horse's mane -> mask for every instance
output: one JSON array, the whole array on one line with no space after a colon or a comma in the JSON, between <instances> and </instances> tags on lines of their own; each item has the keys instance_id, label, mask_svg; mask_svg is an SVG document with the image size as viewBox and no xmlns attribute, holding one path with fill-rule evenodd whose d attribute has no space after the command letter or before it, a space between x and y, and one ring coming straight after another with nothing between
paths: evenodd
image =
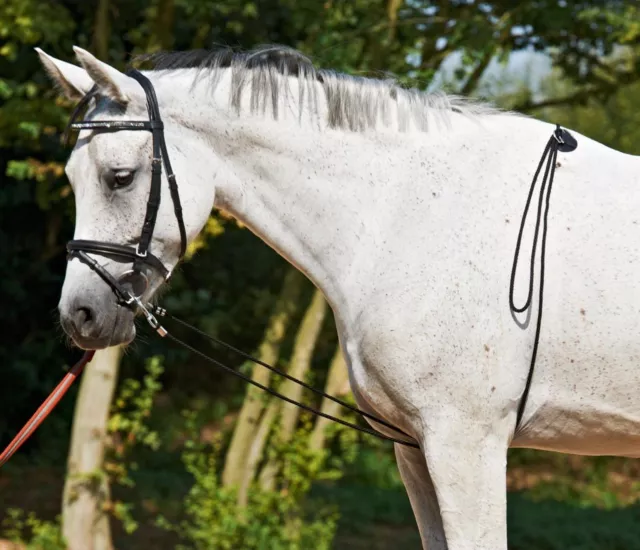
<instances>
[{"instance_id":1,"label":"horse's mane","mask_svg":"<svg viewBox=\"0 0 640 550\"><path fill-rule=\"evenodd\" d=\"M317 112L317 91L319 82L324 90L328 109L328 126L336 128L344 128L354 131L363 131L374 128L381 121L386 126L395 125L399 131L404 131L411 125L422 131L428 131L430 116L436 115L447 121L452 112L474 117L502 112L491 105L444 93L427 93L414 88L404 88L394 79L378 79L355 76L315 67L309 58L295 49L283 46L263 46L247 51L236 51L230 48L176 52L162 52L137 56L131 62L150 64L153 71L169 71L181 69L196 69L195 81L204 76L211 76L215 85L222 69L231 68L231 104L239 112L243 92L249 88L251 111L270 109L274 117L278 118L278 107L283 97L290 93L288 77L297 77L299 84L298 102L301 114L306 103L312 112Z\"/></svg>"}]
</instances>

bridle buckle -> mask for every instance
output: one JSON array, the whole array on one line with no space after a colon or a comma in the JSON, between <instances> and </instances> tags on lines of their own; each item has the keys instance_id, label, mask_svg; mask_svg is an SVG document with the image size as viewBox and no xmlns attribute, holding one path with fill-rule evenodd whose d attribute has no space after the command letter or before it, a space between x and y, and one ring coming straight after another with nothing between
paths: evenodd
<instances>
[{"instance_id":1,"label":"bridle buckle","mask_svg":"<svg viewBox=\"0 0 640 550\"><path fill-rule=\"evenodd\" d=\"M135 252L136 256L137 256L141 258L146 258L147 256L147 250L146 250L143 252L140 251L140 244L139 242L136 246Z\"/></svg>"},{"instance_id":2,"label":"bridle buckle","mask_svg":"<svg viewBox=\"0 0 640 550\"><path fill-rule=\"evenodd\" d=\"M161 337L166 337L167 333L166 329L161 325L157 319L141 301L138 297L133 297L133 300L141 311L142 311L146 319L149 324Z\"/></svg>"}]
</instances>

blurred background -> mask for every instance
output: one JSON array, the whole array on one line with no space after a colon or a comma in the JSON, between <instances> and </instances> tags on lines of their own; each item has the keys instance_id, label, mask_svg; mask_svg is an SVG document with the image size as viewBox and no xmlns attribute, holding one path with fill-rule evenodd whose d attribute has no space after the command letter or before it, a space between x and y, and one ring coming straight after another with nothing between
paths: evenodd
<instances>
[{"instance_id":1,"label":"blurred background","mask_svg":"<svg viewBox=\"0 0 640 550\"><path fill-rule=\"evenodd\" d=\"M78 45L123 70L134 53L279 43L301 49L319 66L366 76L395 76L406 85L470 95L571 128L626 153L640 154L640 9L635 2L547 0L500 1L348 0L4 0L0 1L0 446L4 447L80 354L66 343L57 320L56 307L65 271L65 243L73 236L73 196L62 169L69 153L60 140L72 105L56 95L33 49L36 45L55 57L73 62L72 45ZM140 324L140 337L124 354L118 348L99 353L84 375L24 449L0 473L0 548L59 549L83 549L264 549L271 550L420 548L417 529L388 443L331 425L248 390L244 385L197 358L156 339ZM311 284L238 223L213 212L205 231L174 278L162 301L166 308L200 328L344 398L351 399L331 313ZM509 539L512 550L640 550L640 461L606 457L592 458L520 450L509 453ZM349 420L357 419L269 377L215 346L174 329L182 338L259 380Z\"/></svg>"}]
</instances>

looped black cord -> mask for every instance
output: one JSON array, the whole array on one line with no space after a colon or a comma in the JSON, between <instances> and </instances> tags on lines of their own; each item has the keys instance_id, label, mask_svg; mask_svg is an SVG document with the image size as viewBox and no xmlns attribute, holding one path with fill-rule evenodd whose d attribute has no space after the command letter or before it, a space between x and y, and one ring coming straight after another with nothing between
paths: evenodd
<instances>
[{"instance_id":1,"label":"looped black cord","mask_svg":"<svg viewBox=\"0 0 640 550\"><path fill-rule=\"evenodd\" d=\"M511 274L509 294L509 302L510 310L514 313L523 313L531 308L533 293L535 273L535 260L541 224L542 232L540 251L540 276L538 306L538 310L533 347L529 370L524 390L519 403L517 414L516 432L519 428L526 405L531 385L538 351L542 320L545 276L545 266L548 219L551 192L555 174L558 151L568 152L576 149L577 143L568 132L557 125L547 144L532 181L522 217L516 244ZM520 307L516 306L514 298L515 279L525 225L537 181L545 160L547 161L540 188L538 205L529 268L529 278L527 298L524 304Z\"/></svg>"},{"instance_id":2,"label":"looped black cord","mask_svg":"<svg viewBox=\"0 0 640 550\"><path fill-rule=\"evenodd\" d=\"M270 365L235 347L209 335L195 327L171 315L162 308L155 306L149 305L148 308L152 313L169 318L179 324L218 345L222 346L235 353L311 391L369 419L405 436L411 438L409 434L387 422L342 400L315 388L277 368ZM364 428L357 425L327 414L289 398L278 392L253 380L248 376L212 358L179 339L168 331L165 336L237 377L259 388L276 397L314 414L362 432L396 443L415 448L420 448L416 443L390 437L368 428Z\"/></svg>"},{"instance_id":3,"label":"looped black cord","mask_svg":"<svg viewBox=\"0 0 640 550\"><path fill-rule=\"evenodd\" d=\"M509 303L511 311L518 313L524 312L530 308L532 300L534 281L535 260L542 216L543 201L549 173L551 159L556 151L554 144L558 145L553 136L552 136L547 144L534 176L523 213L515 250L510 283ZM540 189L537 214L530 260L529 271L529 282L527 298L524 304L520 307L516 306L514 298L515 280L524 229L536 183L542 167L550 152L551 156L548 160Z\"/></svg>"}]
</instances>

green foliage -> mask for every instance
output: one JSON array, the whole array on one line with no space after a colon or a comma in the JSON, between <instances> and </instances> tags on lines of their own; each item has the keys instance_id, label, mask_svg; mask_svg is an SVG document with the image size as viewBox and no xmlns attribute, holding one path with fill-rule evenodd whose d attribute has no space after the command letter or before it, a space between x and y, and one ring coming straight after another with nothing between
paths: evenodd
<instances>
[{"instance_id":1,"label":"green foliage","mask_svg":"<svg viewBox=\"0 0 640 550\"><path fill-rule=\"evenodd\" d=\"M352 461L343 468L343 472L345 483L352 485L372 486L384 490L391 490L403 487L402 482L396 465L392 444L366 436L365 440L358 450Z\"/></svg>"},{"instance_id":2,"label":"green foliage","mask_svg":"<svg viewBox=\"0 0 640 550\"><path fill-rule=\"evenodd\" d=\"M512 473L520 471L537 480L528 488L527 495L533 501L553 500L581 508L594 507L610 510L640 503L640 482L638 478L640 464L619 457L583 457L558 453L549 453L528 449L514 449L509 452L509 466Z\"/></svg>"},{"instance_id":3,"label":"green foliage","mask_svg":"<svg viewBox=\"0 0 640 550\"><path fill-rule=\"evenodd\" d=\"M282 471L281 488L277 491L263 491L254 486L250 492L246 507L238 506L236 489L221 487L217 462L221 449L219 442L210 447L199 442L194 413L186 413L187 441L182 456L185 467L192 476L194 482L184 501L184 519L176 523L162 517L158 520L160 527L178 533L182 542L178 550L232 550L238 548L249 550L303 550L310 548L329 550L335 533L337 516L334 512L313 506L313 512L306 516L302 507L309 491L311 482L318 473L319 459L313 456L301 445L285 450L281 456L286 457Z\"/></svg>"},{"instance_id":4,"label":"green foliage","mask_svg":"<svg viewBox=\"0 0 640 550\"><path fill-rule=\"evenodd\" d=\"M557 501L534 502L521 495L510 495L508 510L509 544L510 550L640 550L640 506L606 511L595 508L577 508Z\"/></svg>"},{"instance_id":5,"label":"green foliage","mask_svg":"<svg viewBox=\"0 0 640 550\"><path fill-rule=\"evenodd\" d=\"M602 22L608 25L613 35L610 37L619 44L635 44L640 36L640 7L633 3L623 3L618 9L612 10L608 5L588 7L580 13L579 17L588 24L592 22Z\"/></svg>"},{"instance_id":6,"label":"green foliage","mask_svg":"<svg viewBox=\"0 0 640 550\"><path fill-rule=\"evenodd\" d=\"M118 395L114 401L108 425L108 432L113 435L121 434L121 444L114 449L116 457L122 458L132 444L141 444L157 450L159 443L158 434L149 428L148 422L153 406L154 398L163 387L159 380L164 371L163 360L162 356L153 356L146 360L146 374L141 381L129 378L123 381Z\"/></svg>"},{"instance_id":7,"label":"green foliage","mask_svg":"<svg viewBox=\"0 0 640 550\"><path fill-rule=\"evenodd\" d=\"M0 363L6 365L6 389L1 395L7 413L0 418L0 436L9 437L9 429L31 413L31 404L40 400L61 374L51 366L54 357L62 364L73 362L74 356L53 328L65 262L64 242L72 235L73 199L61 169L68 155L60 139L72 105L58 97L32 48L36 45L64 60L73 61L72 44L96 51L96 36L107 36L108 61L123 69L129 55L166 45L179 50L222 44L247 47L260 43L285 43L301 49L321 65L360 74L395 73L404 82L426 87L450 52L460 52L465 66L454 86L471 89L488 56L535 48L553 47L556 62L577 87L603 79L593 55L609 53L617 42L635 48L638 41L635 5L611 0L600 2L428 2L424 0L400 1L394 11L390 3L367 0L312 2L292 0L168 0L109 2L105 17L98 20L94 2L7 0L0 3L0 171L4 180L0 188L0 251L0 292L3 297L0 325L6 345L0 347ZM246 349L253 348L262 330L261 318L274 299L274 291L282 276L284 262L255 239L234 227L221 232L228 222L215 218L190 253L199 248L198 256L175 275L170 299L178 314ZM199 391L237 396L236 382L214 380L204 362L192 358L189 369L174 368L186 361L183 353L166 351L169 381L186 392ZM633 72L630 66L615 67L608 79L628 81ZM146 347L154 353L164 353L162 347L153 343ZM72 407L62 404L65 419L70 417ZM200 297L196 289L209 288L207 297ZM47 432L37 432L36 441Z\"/></svg>"},{"instance_id":8,"label":"green foliage","mask_svg":"<svg viewBox=\"0 0 640 550\"><path fill-rule=\"evenodd\" d=\"M34 45L45 42L54 43L61 41L64 36L70 34L74 28L74 22L71 14L62 6L51 3L44 3L37 0L7 0L0 5L0 36L4 42L0 50L0 56L4 57L13 62L17 61L20 53L25 45Z\"/></svg>"},{"instance_id":9,"label":"green foliage","mask_svg":"<svg viewBox=\"0 0 640 550\"><path fill-rule=\"evenodd\" d=\"M141 382L135 379L125 379L113 404L107 428L111 441L102 474L107 475L110 483L132 488L136 485L129 472L138 470L138 463L130 457L135 446L144 446L156 451L159 447L160 440L157 432L150 428L149 423L155 397L162 388L159 378L164 371L163 358L159 356L154 356L145 361L146 373ZM116 501L108 504L113 516L119 520L128 534L133 533L138 527L138 523L133 516L133 504Z\"/></svg>"},{"instance_id":10,"label":"green foliage","mask_svg":"<svg viewBox=\"0 0 640 550\"><path fill-rule=\"evenodd\" d=\"M417 529L407 494L403 487L398 487L391 489L383 488L373 485L355 484L346 479L340 483L333 485L319 484L314 487L312 495L321 502L330 502L340 510L339 532L354 534L366 537L368 532L376 525L384 525L397 527L404 526L409 526Z\"/></svg>"},{"instance_id":11,"label":"green foliage","mask_svg":"<svg viewBox=\"0 0 640 550\"><path fill-rule=\"evenodd\" d=\"M23 544L26 550L66 550L67 547L61 531L59 516L55 521L44 521L37 518L35 514L31 513L27 515L21 510L10 508L7 512L7 516L2 524L3 530L3 536L12 542Z\"/></svg>"},{"instance_id":12,"label":"green foliage","mask_svg":"<svg viewBox=\"0 0 640 550\"><path fill-rule=\"evenodd\" d=\"M449 87L474 94L487 63L495 56L503 62L514 50L548 50L554 61L554 84L543 90L548 97L567 97L561 108L534 111L543 118L557 121L625 152L640 154L640 110L639 67L640 15L637 3L614 0L577 2L500 0L487 2L410 0L396 3L365 0L302 2L298 0L135 0L109 3L106 21L96 20L96 2L4 0L0 4L0 273L3 384L0 390L0 437L6 441L56 383L77 353L67 348L55 327L55 311L65 270L65 243L73 232L73 196L62 170L69 152L59 140L72 106L54 91L33 50L35 45L71 63L73 43L97 52L96 35L105 35L109 62L123 69L130 54L166 47L182 50L220 44L248 47L261 43L284 43L301 49L320 65L363 75L395 74L405 83L426 88L449 54L460 54L463 66ZM185 547L207 548L208 535L246 549L239 536L247 536L254 548L328 547L335 525L331 514L325 524L310 504L319 492L339 505L344 518L361 516L360 524L414 525L388 444L355 445L356 434L339 430L330 449L320 457L307 455L298 438L290 445L278 446L276 433L271 450L283 465L277 492L266 494L253 487L246 511L233 508L234 499L219 487L215 473L219 449L207 449L200 459L193 447L183 457L194 480L186 520L173 526L183 537ZM165 303L175 314L245 350L256 348L287 264L250 234L223 217L213 217L189 253L199 252L176 272ZM231 378L212 373L210 365L154 339L129 354L123 361L129 380L123 383L110 425L113 446L104 471L89 474L87 483L106 475L132 492L140 474L140 442L158 461L160 438L170 440L164 423L152 428L149 411L161 377L172 409L198 408L202 417L213 423L236 408L245 388ZM531 500L513 499L510 536L516 549L549 548L637 548L630 512L617 510L633 501L638 488L623 490L611 481L611 471L627 467L606 459L585 460L574 468L538 453L523 468L533 470L547 465L551 477L529 488ZM28 448L44 462L63 464L73 404L73 392L39 431ZM29 520L20 536L55 550L55 525ZM130 533L136 528L138 506L118 500L111 507ZM314 376L333 352L336 336L331 326L318 345ZM532 109L541 99L527 89L513 97L508 107ZM154 372L145 375L142 357L151 355ZM235 366L235 358L215 348L217 358ZM587 508L593 505L616 510L608 514ZM619 517L621 538L612 538ZM292 525L308 538L294 538ZM563 502L561 507L547 503L550 498ZM172 481L185 473L171 471Z\"/></svg>"},{"instance_id":13,"label":"green foliage","mask_svg":"<svg viewBox=\"0 0 640 550\"><path fill-rule=\"evenodd\" d=\"M600 141L608 146L629 154L640 155L640 83L634 83L623 87L599 99L589 99L566 108L549 108L542 113L546 118L557 122ZM557 76L546 85L551 89L566 96L575 93L575 89L564 79ZM630 61L627 55L619 55L613 62L624 63Z\"/></svg>"}]
</instances>

